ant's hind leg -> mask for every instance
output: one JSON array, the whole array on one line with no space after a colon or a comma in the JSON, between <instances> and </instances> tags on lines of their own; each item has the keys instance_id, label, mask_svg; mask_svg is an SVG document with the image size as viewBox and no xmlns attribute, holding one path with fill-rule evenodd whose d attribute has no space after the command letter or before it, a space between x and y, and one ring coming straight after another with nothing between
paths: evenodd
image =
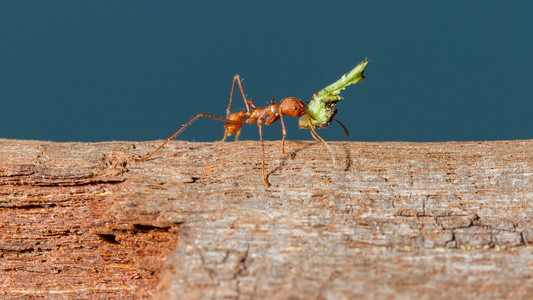
<instances>
[{"instance_id":1,"label":"ant's hind leg","mask_svg":"<svg viewBox=\"0 0 533 300\"><path fill-rule=\"evenodd\" d=\"M238 130L235 135L235 139L233 140L238 141L242 130L242 128Z\"/></svg>"},{"instance_id":2,"label":"ant's hind leg","mask_svg":"<svg viewBox=\"0 0 533 300\"><path fill-rule=\"evenodd\" d=\"M150 158L161 149L168 143L179 135L189 126L196 120L201 117L206 117L227 123L232 124L244 124L240 122L235 120L231 120L226 118L222 118L217 116L205 113L200 113L202 114L199 114L193 118L187 123L181 127L178 131L171 136L162 144L157 148L150 154L147 156L139 158L133 158L134 161L138 161L139 162L148 160ZM224 139L224 141L226 137L226 133Z\"/></svg>"},{"instance_id":3,"label":"ant's hind leg","mask_svg":"<svg viewBox=\"0 0 533 300\"><path fill-rule=\"evenodd\" d=\"M239 139L240 134L242 129L239 129L235 134L235 141L238 141ZM224 132L224 137L218 142L225 142L228 136L227 131Z\"/></svg>"},{"instance_id":4,"label":"ant's hind leg","mask_svg":"<svg viewBox=\"0 0 533 300\"><path fill-rule=\"evenodd\" d=\"M227 131L224 131L224 135L222 139L223 140L218 141L221 142L225 142L225 141L228 136L226 132Z\"/></svg>"}]
</instances>

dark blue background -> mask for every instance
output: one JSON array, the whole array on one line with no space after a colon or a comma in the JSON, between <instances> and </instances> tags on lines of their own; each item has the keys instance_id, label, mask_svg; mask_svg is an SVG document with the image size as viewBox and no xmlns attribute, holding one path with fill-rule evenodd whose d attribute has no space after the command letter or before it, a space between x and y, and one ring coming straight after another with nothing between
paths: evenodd
<instances>
[{"instance_id":1,"label":"dark blue background","mask_svg":"<svg viewBox=\"0 0 533 300\"><path fill-rule=\"evenodd\" d=\"M332 1L249 2L198 1L1 1L0 9L0 138L66 141L148 140L166 138L197 113L206 112L224 116L233 76L237 72L243 77L247 93L259 105L265 105L272 97L294 96L306 101L317 91L334 81L366 57L371 59L364 82L344 90L337 117L352 132L349 140L372 141L428 141L524 139L533 138L533 105L531 72L533 68L533 4L529 1L408 1L404 2ZM200 141L213 141L223 137L223 125L216 121L205 119L194 124L179 138ZM288 139L311 139L309 131L298 129L296 118L288 122ZM326 140L346 140L340 126L334 125L320 132ZM277 124L266 128L267 139L281 139L281 126ZM246 127L240 139L258 139L257 126ZM239 95L234 108L245 108Z\"/></svg>"}]
</instances>

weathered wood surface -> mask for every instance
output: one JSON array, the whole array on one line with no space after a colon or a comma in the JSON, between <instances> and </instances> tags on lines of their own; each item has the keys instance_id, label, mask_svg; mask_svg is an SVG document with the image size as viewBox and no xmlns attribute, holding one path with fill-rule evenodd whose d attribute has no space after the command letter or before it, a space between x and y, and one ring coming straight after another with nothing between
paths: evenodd
<instances>
[{"instance_id":1,"label":"weathered wood surface","mask_svg":"<svg viewBox=\"0 0 533 300\"><path fill-rule=\"evenodd\" d=\"M286 156L280 153L279 142L266 142L270 188L261 181L260 142L216 143L173 142L152 159L145 162L133 162L131 158L150 153L160 142L57 143L37 141L0 140L0 298L137 298L154 297L160 299L335 299L372 298L526 298L533 295L533 140L519 141L430 143L380 143L330 142L340 164L334 170L329 155L321 144L313 142L289 142Z\"/></svg>"}]
</instances>

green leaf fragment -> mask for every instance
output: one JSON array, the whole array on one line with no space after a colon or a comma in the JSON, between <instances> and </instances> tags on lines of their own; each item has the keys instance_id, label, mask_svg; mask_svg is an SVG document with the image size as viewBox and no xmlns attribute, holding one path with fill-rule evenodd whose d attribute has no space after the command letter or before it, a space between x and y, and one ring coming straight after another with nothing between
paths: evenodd
<instances>
[{"instance_id":1,"label":"green leaf fragment","mask_svg":"<svg viewBox=\"0 0 533 300\"><path fill-rule=\"evenodd\" d=\"M365 79L363 73L370 60L365 60L359 64L349 72L343 75L340 79L326 87L317 93L315 93L307 107L308 113L299 118L299 128L306 128L310 127L311 123L313 124L314 128L323 128L329 126L333 120L334 117L337 112L336 103L344 98L338 94L346 87L353 84L359 83ZM312 118L308 118L310 114Z\"/></svg>"}]
</instances>

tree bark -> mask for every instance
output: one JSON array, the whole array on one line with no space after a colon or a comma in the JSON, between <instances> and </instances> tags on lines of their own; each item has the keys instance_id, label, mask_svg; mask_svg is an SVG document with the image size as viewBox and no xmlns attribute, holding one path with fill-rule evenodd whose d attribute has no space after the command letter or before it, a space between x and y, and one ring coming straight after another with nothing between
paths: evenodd
<instances>
[{"instance_id":1,"label":"tree bark","mask_svg":"<svg viewBox=\"0 0 533 300\"><path fill-rule=\"evenodd\" d=\"M58 298L255 299L450 298L523 298L533 295L533 140L482 142L413 143L393 142L329 142L339 165L334 169L330 155L321 143L288 141L285 155L281 154L280 142L265 142L266 170L271 186L267 187L261 179L261 142L202 143L172 142L147 162L135 162L131 158L147 155L161 142L59 143L0 139L0 298Z\"/></svg>"}]
</instances>

